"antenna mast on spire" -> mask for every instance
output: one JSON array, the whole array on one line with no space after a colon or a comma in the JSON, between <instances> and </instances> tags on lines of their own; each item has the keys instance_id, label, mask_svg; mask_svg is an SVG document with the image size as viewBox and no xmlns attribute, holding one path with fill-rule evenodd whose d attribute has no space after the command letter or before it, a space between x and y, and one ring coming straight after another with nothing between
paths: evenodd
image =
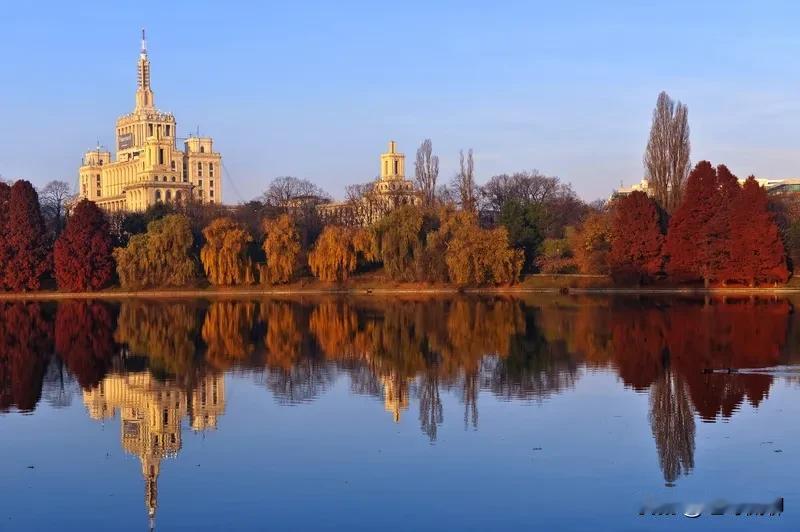
<instances>
[{"instance_id":1,"label":"antenna mast on spire","mask_svg":"<svg viewBox=\"0 0 800 532\"><path fill-rule=\"evenodd\" d=\"M146 41L145 30L146 29L142 28L141 51L144 54L146 54Z\"/></svg>"}]
</instances>

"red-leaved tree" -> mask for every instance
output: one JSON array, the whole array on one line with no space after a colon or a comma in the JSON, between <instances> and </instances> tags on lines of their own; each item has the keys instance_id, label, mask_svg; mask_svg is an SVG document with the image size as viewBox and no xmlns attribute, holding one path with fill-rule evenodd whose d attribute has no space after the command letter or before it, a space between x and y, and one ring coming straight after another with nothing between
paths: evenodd
<instances>
[{"instance_id":1,"label":"red-leaved tree","mask_svg":"<svg viewBox=\"0 0 800 532\"><path fill-rule=\"evenodd\" d=\"M4 182L0 181L0 289L5 289L5 273L9 258L8 243L8 214L11 188Z\"/></svg>"},{"instance_id":2,"label":"red-leaved tree","mask_svg":"<svg viewBox=\"0 0 800 532\"><path fill-rule=\"evenodd\" d=\"M660 212L655 202L640 190L634 192L616 201L613 207L611 249L609 256L610 271L615 280L633 281L639 283L648 281L661 270L663 262L662 249L664 238L661 231Z\"/></svg>"},{"instance_id":3,"label":"red-leaved tree","mask_svg":"<svg viewBox=\"0 0 800 532\"><path fill-rule=\"evenodd\" d=\"M703 279L707 285L714 273L712 270L709 251L714 244L713 239L708 230L709 221L713 218L717 188L717 173L709 161L702 161L697 164L688 177L683 200L670 220L664 247L664 254L666 258L666 272L674 279L680 281Z\"/></svg>"},{"instance_id":4,"label":"red-leaved tree","mask_svg":"<svg viewBox=\"0 0 800 532\"><path fill-rule=\"evenodd\" d=\"M103 212L91 201L83 200L78 203L69 219L66 227L55 243L54 256L55 277L60 290L75 291L97 290L105 287L111 282L115 266L112 253L113 245L108 222Z\"/></svg>"},{"instance_id":5,"label":"red-leaved tree","mask_svg":"<svg viewBox=\"0 0 800 532\"><path fill-rule=\"evenodd\" d=\"M753 285L759 282L786 282L789 276L785 248L772 213L768 209L768 199L765 191L751 175L745 183L738 195L732 203L731 232L732 239L735 244L732 250L731 259L725 271L728 279L740 281Z\"/></svg>"},{"instance_id":6,"label":"red-leaved tree","mask_svg":"<svg viewBox=\"0 0 800 532\"><path fill-rule=\"evenodd\" d=\"M28 181L19 180L11 187L4 233L6 259L1 282L5 288L17 291L29 289L38 289L40 285L40 278L50 269L51 251L40 209L37 192Z\"/></svg>"},{"instance_id":7,"label":"red-leaved tree","mask_svg":"<svg viewBox=\"0 0 800 532\"><path fill-rule=\"evenodd\" d=\"M702 233L703 241L705 242L704 257L708 278L723 282L727 279L725 274L728 270L734 250L739 244L734 237L731 229L732 217L734 209L733 204L741 190L737 177L732 174L725 165L718 165L717 170L717 178L713 196L711 201L712 209L712 215Z\"/></svg>"}]
</instances>

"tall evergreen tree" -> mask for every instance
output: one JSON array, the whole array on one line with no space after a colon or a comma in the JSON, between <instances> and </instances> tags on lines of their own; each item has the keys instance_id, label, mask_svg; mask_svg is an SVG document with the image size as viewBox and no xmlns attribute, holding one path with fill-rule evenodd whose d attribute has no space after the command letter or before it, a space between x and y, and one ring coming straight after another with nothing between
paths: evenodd
<instances>
[{"instance_id":1,"label":"tall evergreen tree","mask_svg":"<svg viewBox=\"0 0 800 532\"><path fill-rule=\"evenodd\" d=\"M616 201L613 210L611 248L609 256L609 265L612 276L619 280L632 280L640 283L649 280L662 269L663 262L662 247L664 239L661 229L661 217L657 204L643 192L636 191Z\"/></svg>"},{"instance_id":2,"label":"tall evergreen tree","mask_svg":"<svg viewBox=\"0 0 800 532\"><path fill-rule=\"evenodd\" d=\"M732 212L731 225L732 239L735 245L732 249L731 259L726 268L726 276L731 279L743 281L753 285L758 282L785 282L789 276L784 245L781 238L779 229L772 214L768 209L768 201L766 192L751 175L732 204Z\"/></svg>"},{"instance_id":3,"label":"tall evergreen tree","mask_svg":"<svg viewBox=\"0 0 800 532\"><path fill-rule=\"evenodd\" d=\"M709 161L702 161L697 164L688 177L683 200L670 220L664 246L664 254L666 258L666 271L673 279L681 281L702 279L707 285L713 273L709 267L708 250L712 246L711 237L707 230L708 224L714 214L714 203L717 185L717 173Z\"/></svg>"},{"instance_id":4,"label":"tall evergreen tree","mask_svg":"<svg viewBox=\"0 0 800 532\"><path fill-rule=\"evenodd\" d=\"M54 270L58 287L62 290L74 291L97 290L109 285L113 277L114 270L113 243L108 222L105 215L95 203L87 200L83 200L78 203L68 221L66 227L57 240L54 249Z\"/></svg>"},{"instance_id":5,"label":"tall evergreen tree","mask_svg":"<svg viewBox=\"0 0 800 532\"><path fill-rule=\"evenodd\" d=\"M17 291L30 289L34 290L40 288L40 279L49 270L52 257L43 217L40 210L37 192L29 181L19 180L11 187L5 227L5 248L7 255L4 268L3 283L6 288Z\"/></svg>"},{"instance_id":6,"label":"tall evergreen tree","mask_svg":"<svg viewBox=\"0 0 800 532\"><path fill-rule=\"evenodd\" d=\"M730 262L734 250L739 244L733 236L731 230L731 220L733 212L733 203L739 195L741 188L738 182L738 178L731 173L725 165L718 165L717 170L717 178L713 197L711 201L712 209L712 214L703 232L705 245L704 258L709 277L715 280L725 281L724 274Z\"/></svg>"}]
</instances>

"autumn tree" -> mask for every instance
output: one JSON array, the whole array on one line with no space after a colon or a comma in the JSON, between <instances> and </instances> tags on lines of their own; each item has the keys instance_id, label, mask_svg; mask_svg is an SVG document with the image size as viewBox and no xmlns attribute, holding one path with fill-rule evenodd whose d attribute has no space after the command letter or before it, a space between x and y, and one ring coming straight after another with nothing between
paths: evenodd
<instances>
[{"instance_id":1,"label":"autumn tree","mask_svg":"<svg viewBox=\"0 0 800 532\"><path fill-rule=\"evenodd\" d=\"M507 229L503 227L492 229L484 229L479 226L474 215L468 211L462 211L443 220L441 226L432 237L446 242L445 261L447 265L449 280L460 285L509 284L518 281L524 260L524 252L510 246Z\"/></svg>"},{"instance_id":2,"label":"autumn tree","mask_svg":"<svg viewBox=\"0 0 800 532\"><path fill-rule=\"evenodd\" d=\"M203 231L205 243L199 255L209 282L214 285L229 286L243 284L251 284L255 281L252 261L247 254L247 247L252 238L245 228L231 219L226 217L213 220Z\"/></svg>"},{"instance_id":3,"label":"autumn tree","mask_svg":"<svg viewBox=\"0 0 800 532\"><path fill-rule=\"evenodd\" d=\"M766 192L751 175L747 180L741 190L731 204L731 217L730 221L731 241L735 244L732 248L728 262L725 266L725 278L747 282L752 286L759 282L785 282L789 276L786 259L786 253L777 224L768 208L768 202Z\"/></svg>"},{"instance_id":4,"label":"autumn tree","mask_svg":"<svg viewBox=\"0 0 800 532\"><path fill-rule=\"evenodd\" d=\"M189 254L193 241L189 220L186 216L173 214L149 223L147 233L132 236L125 248L115 248L114 254L117 264L117 271L122 287L128 289L137 289L153 287L179 287L187 285L196 279L197 271L195 260Z\"/></svg>"},{"instance_id":5,"label":"autumn tree","mask_svg":"<svg viewBox=\"0 0 800 532\"><path fill-rule=\"evenodd\" d=\"M433 205L435 200L436 186L439 170L439 158L432 151L432 143L430 139L425 139L416 152L415 169L415 177L417 188L421 191L423 200L423 205L429 207Z\"/></svg>"},{"instance_id":6,"label":"autumn tree","mask_svg":"<svg viewBox=\"0 0 800 532\"><path fill-rule=\"evenodd\" d=\"M569 243L574 257L574 261L581 273L588 274L609 274L609 255L611 250L612 234L611 213L606 211L595 211L587 215L580 227L570 235Z\"/></svg>"},{"instance_id":7,"label":"autumn tree","mask_svg":"<svg viewBox=\"0 0 800 532\"><path fill-rule=\"evenodd\" d=\"M636 191L617 200L613 207L611 249L609 255L609 265L612 276L618 280L634 280L638 283L646 281L661 271L663 262L662 247L664 239L661 229L661 218L657 204L643 192Z\"/></svg>"},{"instance_id":8,"label":"autumn tree","mask_svg":"<svg viewBox=\"0 0 800 532\"><path fill-rule=\"evenodd\" d=\"M356 269L360 261L371 261L375 259L374 241L371 234L366 229L335 226L327 226L322 232L308 258L309 266L313 275L326 282L338 282L345 281Z\"/></svg>"},{"instance_id":9,"label":"autumn tree","mask_svg":"<svg viewBox=\"0 0 800 532\"><path fill-rule=\"evenodd\" d=\"M417 207L409 205L394 210L374 225L372 229L374 235L379 260L383 263L386 273L394 280L408 281L423 280L424 274L423 256L426 234L431 231L436 223L435 219Z\"/></svg>"},{"instance_id":10,"label":"autumn tree","mask_svg":"<svg viewBox=\"0 0 800 532\"><path fill-rule=\"evenodd\" d=\"M11 194L11 187L0 179L0 289L4 289L7 287L5 281L5 273L6 265L10 257L8 226L9 203Z\"/></svg>"},{"instance_id":11,"label":"autumn tree","mask_svg":"<svg viewBox=\"0 0 800 532\"><path fill-rule=\"evenodd\" d=\"M265 239L262 246L266 256L266 266L262 275L262 282L273 284L287 283L291 281L299 262L301 250L300 237L291 216L286 213L274 219L268 219L264 221L264 227Z\"/></svg>"},{"instance_id":12,"label":"autumn tree","mask_svg":"<svg viewBox=\"0 0 800 532\"><path fill-rule=\"evenodd\" d=\"M574 238L572 230L567 230L565 238L548 238L543 241L540 247L538 256L536 259L536 266L541 273L548 274L569 274L576 273L578 268L571 245Z\"/></svg>"},{"instance_id":13,"label":"autumn tree","mask_svg":"<svg viewBox=\"0 0 800 532\"><path fill-rule=\"evenodd\" d=\"M665 92L661 92L658 97L652 120L650 135L644 158L645 175L656 200L662 208L671 213L679 206L685 181L690 168L690 150L688 116L688 108L680 102L675 103Z\"/></svg>"},{"instance_id":14,"label":"autumn tree","mask_svg":"<svg viewBox=\"0 0 800 532\"><path fill-rule=\"evenodd\" d=\"M707 229L710 221L713 217L717 190L717 172L708 161L700 161L688 176L683 200L670 219L666 238L664 244L664 254L666 258L666 273L675 280L688 280L703 279L707 286L715 273L711 267L708 251L714 244Z\"/></svg>"},{"instance_id":15,"label":"autumn tree","mask_svg":"<svg viewBox=\"0 0 800 532\"><path fill-rule=\"evenodd\" d=\"M8 289L17 291L39 289L41 277L50 269L52 257L50 243L47 237L44 221L40 209L37 192L29 182L21 180L15 183L10 189L3 233L3 246L6 260L0 265L3 269L2 284Z\"/></svg>"},{"instance_id":16,"label":"autumn tree","mask_svg":"<svg viewBox=\"0 0 800 532\"><path fill-rule=\"evenodd\" d=\"M108 222L104 214L95 203L84 199L78 203L69 219L65 229L61 234L55 244L54 255L54 272L59 289L70 291L98 290L109 285L114 275L113 245Z\"/></svg>"}]
</instances>

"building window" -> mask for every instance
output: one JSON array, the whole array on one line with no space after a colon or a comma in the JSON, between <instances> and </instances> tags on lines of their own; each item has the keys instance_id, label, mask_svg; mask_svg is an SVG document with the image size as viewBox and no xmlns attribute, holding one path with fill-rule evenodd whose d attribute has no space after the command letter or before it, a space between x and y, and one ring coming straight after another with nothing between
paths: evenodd
<instances>
[{"instance_id":1,"label":"building window","mask_svg":"<svg viewBox=\"0 0 800 532\"><path fill-rule=\"evenodd\" d=\"M170 135L170 131L171 127L170 125L166 125L165 128L166 136L169 137Z\"/></svg>"},{"instance_id":2,"label":"building window","mask_svg":"<svg viewBox=\"0 0 800 532\"><path fill-rule=\"evenodd\" d=\"M165 196L167 201L171 200L172 196L172 194L170 190L167 190Z\"/></svg>"},{"instance_id":3,"label":"building window","mask_svg":"<svg viewBox=\"0 0 800 532\"><path fill-rule=\"evenodd\" d=\"M160 190L156 190L155 195L155 199L160 202L162 197L161 195L161 191Z\"/></svg>"},{"instance_id":4,"label":"building window","mask_svg":"<svg viewBox=\"0 0 800 532\"><path fill-rule=\"evenodd\" d=\"M176 169L176 163L173 159L173 161L171 161L171 169L174 170Z\"/></svg>"},{"instance_id":5,"label":"building window","mask_svg":"<svg viewBox=\"0 0 800 532\"><path fill-rule=\"evenodd\" d=\"M214 196L214 190L210 190L209 195L212 199Z\"/></svg>"},{"instance_id":6,"label":"building window","mask_svg":"<svg viewBox=\"0 0 800 532\"><path fill-rule=\"evenodd\" d=\"M209 180L209 187L212 188L214 187L214 180Z\"/></svg>"},{"instance_id":7,"label":"building window","mask_svg":"<svg viewBox=\"0 0 800 532\"><path fill-rule=\"evenodd\" d=\"M202 188L203 184L203 181L202 180L198 180L198 187Z\"/></svg>"},{"instance_id":8,"label":"building window","mask_svg":"<svg viewBox=\"0 0 800 532\"><path fill-rule=\"evenodd\" d=\"M151 136L153 135L153 124L148 124L148 135Z\"/></svg>"},{"instance_id":9,"label":"building window","mask_svg":"<svg viewBox=\"0 0 800 532\"><path fill-rule=\"evenodd\" d=\"M202 177L203 173L202 172L202 162L198 162L197 165L197 173L198 177Z\"/></svg>"},{"instance_id":10,"label":"building window","mask_svg":"<svg viewBox=\"0 0 800 532\"><path fill-rule=\"evenodd\" d=\"M214 166L213 162L210 162L209 165L209 177L214 177Z\"/></svg>"},{"instance_id":11,"label":"building window","mask_svg":"<svg viewBox=\"0 0 800 532\"><path fill-rule=\"evenodd\" d=\"M163 148L159 148L158 155L158 163L159 165L163 165L164 163L164 152Z\"/></svg>"},{"instance_id":12,"label":"building window","mask_svg":"<svg viewBox=\"0 0 800 532\"><path fill-rule=\"evenodd\" d=\"M398 173L398 162L396 159L394 162L394 175L397 175Z\"/></svg>"},{"instance_id":13,"label":"building window","mask_svg":"<svg viewBox=\"0 0 800 532\"><path fill-rule=\"evenodd\" d=\"M200 146L200 153L205 153L205 151L204 146Z\"/></svg>"},{"instance_id":14,"label":"building window","mask_svg":"<svg viewBox=\"0 0 800 532\"><path fill-rule=\"evenodd\" d=\"M176 178L177 180L176 176L173 175L171 179L173 181L171 182L176 182Z\"/></svg>"}]
</instances>

